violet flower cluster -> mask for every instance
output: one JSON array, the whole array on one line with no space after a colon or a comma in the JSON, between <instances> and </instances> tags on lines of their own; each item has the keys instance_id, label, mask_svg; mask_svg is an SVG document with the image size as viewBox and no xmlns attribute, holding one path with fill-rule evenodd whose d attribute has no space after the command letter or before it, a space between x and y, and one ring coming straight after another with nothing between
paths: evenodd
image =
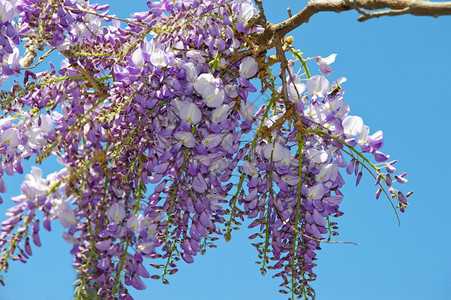
<instances>
[{"instance_id":1,"label":"violet flower cluster","mask_svg":"<svg viewBox=\"0 0 451 300\"><path fill-rule=\"evenodd\" d=\"M16 81L10 91L1 91L0 146L0 192L7 192L3 176L24 173L24 160L35 159L37 166L50 157L57 157L63 169L44 177L40 167L32 166L20 188L21 195L11 198L15 205L8 209L0 231L0 270L7 272L10 259L26 262L32 254L32 244L41 247L40 228L50 231L52 221L57 220L66 229L62 238L71 245L77 275L75 299L132 299L129 287L141 290L147 288L143 279L152 278L168 283L167 276L177 272L180 259L190 264L222 235L228 240L243 220L250 219L250 227L259 229L251 237L257 250L262 272L273 268L282 280L282 293L313 298L314 292L309 283L314 279L315 256L321 242L328 242L338 227L330 218L341 216L339 205L343 198L340 188L345 184L340 169L357 176L357 185L365 171L374 176L378 188L376 198L384 192L402 212L407 205L406 196L393 187L394 180L405 184L405 174L393 175L396 170L382 151L382 131L371 134L360 117L349 115L349 106L343 99L342 78L331 84L326 78L333 70L330 65L336 57L317 58L321 75L305 78L294 74L294 65L303 58L291 48L297 60L288 62L290 67L281 71L282 87L276 91L276 77L270 75L267 57L252 55L252 39L265 29L250 22L259 13L250 0L165 0L147 3L148 10L124 19L106 13L107 7L81 0L0 0L0 54L2 61L0 83L8 82L10 76L23 76L23 85ZM52 63L46 72L34 72L29 69L47 58L46 50L60 52L64 58L59 67ZM256 111L250 93L256 92L255 77L271 92L270 100ZM153 270L146 268L150 260Z\"/></svg>"}]
</instances>

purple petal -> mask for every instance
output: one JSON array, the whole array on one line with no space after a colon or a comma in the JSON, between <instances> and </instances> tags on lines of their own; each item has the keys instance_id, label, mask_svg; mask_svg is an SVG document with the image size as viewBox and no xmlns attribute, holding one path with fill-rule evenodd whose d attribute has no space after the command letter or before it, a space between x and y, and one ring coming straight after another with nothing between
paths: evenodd
<instances>
[{"instance_id":1,"label":"purple petal","mask_svg":"<svg viewBox=\"0 0 451 300\"><path fill-rule=\"evenodd\" d=\"M359 172L356 180L356 186L358 186L361 180L363 173L361 172Z\"/></svg>"},{"instance_id":2,"label":"purple petal","mask_svg":"<svg viewBox=\"0 0 451 300\"><path fill-rule=\"evenodd\" d=\"M197 252L201 252L202 249L199 243L199 242L194 239L190 239L190 244L192 249Z\"/></svg>"},{"instance_id":3,"label":"purple petal","mask_svg":"<svg viewBox=\"0 0 451 300\"><path fill-rule=\"evenodd\" d=\"M208 238L209 236L208 230L201 224L197 224L197 229L201 235L205 238Z\"/></svg>"},{"instance_id":4,"label":"purple petal","mask_svg":"<svg viewBox=\"0 0 451 300\"><path fill-rule=\"evenodd\" d=\"M112 241L110 240L105 240L103 241L97 242L95 246L98 250L105 251L110 248L111 244Z\"/></svg>"},{"instance_id":5,"label":"purple petal","mask_svg":"<svg viewBox=\"0 0 451 300\"><path fill-rule=\"evenodd\" d=\"M307 82L306 86L310 95L316 95L319 97L323 97L326 92L328 91L329 87L329 82L325 77L317 75L315 75L310 78Z\"/></svg>"},{"instance_id":6,"label":"purple petal","mask_svg":"<svg viewBox=\"0 0 451 300\"><path fill-rule=\"evenodd\" d=\"M197 212L197 213L201 214L202 213L204 209L204 205L203 205L202 201L197 201L195 204L195 208Z\"/></svg>"},{"instance_id":7,"label":"purple petal","mask_svg":"<svg viewBox=\"0 0 451 300\"><path fill-rule=\"evenodd\" d=\"M38 247L41 247L41 243L40 238L38 234L39 233L33 233L32 236L33 243Z\"/></svg>"},{"instance_id":8,"label":"purple petal","mask_svg":"<svg viewBox=\"0 0 451 300\"><path fill-rule=\"evenodd\" d=\"M142 290L146 289L146 285L145 284L139 276L136 275L138 274L134 274L132 277L131 282L132 286L138 290Z\"/></svg>"},{"instance_id":9,"label":"purple petal","mask_svg":"<svg viewBox=\"0 0 451 300\"><path fill-rule=\"evenodd\" d=\"M314 222L312 214L308 211L305 214L305 220L308 224L312 224Z\"/></svg>"},{"instance_id":10,"label":"purple petal","mask_svg":"<svg viewBox=\"0 0 451 300\"><path fill-rule=\"evenodd\" d=\"M382 191L382 188L379 188L376 193L376 199L379 199L380 195Z\"/></svg>"},{"instance_id":11,"label":"purple petal","mask_svg":"<svg viewBox=\"0 0 451 300\"><path fill-rule=\"evenodd\" d=\"M392 181L391 177L388 173L386 177L386 182L387 186L391 186L392 182Z\"/></svg>"},{"instance_id":12,"label":"purple petal","mask_svg":"<svg viewBox=\"0 0 451 300\"><path fill-rule=\"evenodd\" d=\"M403 173L400 175L396 175L395 178L398 182L402 184L408 182L408 180L403 177L408 173Z\"/></svg>"},{"instance_id":13,"label":"purple petal","mask_svg":"<svg viewBox=\"0 0 451 300\"><path fill-rule=\"evenodd\" d=\"M395 161L389 163L385 163L385 166L388 173L394 173L396 170L395 166L394 168L393 166L394 162L397 162Z\"/></svg>"},{"instance_id":14,"label":"purple petal","mask_svg":"<svg viewBox=\"0 0 451 300\"><path fill-rule=\"evenodd\" d=\"M193 263L194 262L194 258L189 254L188 255L185 251L182 255L183 260L189 264Z\"/></svg>"},{"instance_id":15,"label":"purple petal","mask_svg":"<svg viewBox=\"0 0 451 300\"><path fill-rule=\"evenodd\" d=\"M103 270L105 270L109 268L111 264L110 261L109 257L107 256L104 257L98 262L96 266L100 269Z\"/></svg>"},{"instance_id":16,"label":"purple petal","mask_svg":"<svg viewBox=\"0 0 451 300\"><path fill-rule=\"evenodd\" d=\"M195 191L199 193L204 193L207 189L207 185L205 180L200 173L199 173L197 177L193 180L192 186Z\"/></svg>"},{"instance_id":17,"label":"purple petal","mask_svg":"<svg viewBox=\"0 0 451 300\"><path fill-rule=\"evenodd\" d=\"M387 160L390 156L383 153L379 151L374 151L373 153L374 157L377 162L383 162Z\"/></svg>"},{"instance_id":18,"label":"purple petal","mask_svg":"<svg viewBox=\"0 0 451 300\"><path fill-rule=\"evenodd\" d=\"M45 220L44 218L43 226L46 230L50 232L51 230L51 220L46 218Z\"/></svg>"},{"instance_id":19,"label":"purple petal","mask_svg":"<svg viewBox=\"0 0 451 300\"><path fill-rule=\"evenodd\" d=\"M200 215L199 220L202 226L204 226L205 228L209 228L213 225L212 224L210 217L204 212L203 211Z\"/></svg>"},{"instance_id":20,"label":"purple petal","mask_svg":"<svg viewBox=\"0 0 451 300\"><path fill-rule=\"evenodd\" d=\"M248 202L249 202L255 199L258 193L258 189L257 188L253 188L255 189L252 189L248 195L245 200Z\"/></svg>"},{"instance_id":21,"label":"purple petal","mask_svg":"<svg viewBox=\"0 0 451 300\"><path fill-rule=\"evenodd\" d=\"M380 183L382 176L380 175L379 174L376 178L375 185L381 184Z\"/></svg>"},{"instance_id":22,"label":"purple petal","mask_svg":"<svg viewBox=\"0 0 451 300\"><path fill-rule=\"evenodd\" d=\"M374 149L377 150L383 147L383 135L382 131L377 131L377 132L370 136L368 140L369 145Z\"/></svg>"},{"instance_id":23,"label":"purple petal","mask_svg":"<svg viewBox=\"0 0 451 300\"><path fill-rule=\"evenodd\" d=\"M155 185L154 191L157 193L161 193L164 189L166 185L166 180L163 180L163 181L156 186Z\"/></svg>"},{"instance_id":24,"label":"purple petal","mask_svg":"<svg viewBox=\"0 0 451 300\"><path fill-rule=\"evenodd\" d=\"M25 251L30 257L32 254L32 250L29 242L29 238L27 238L25 244Z\"/></svg>"},{"instance_id":25,"label":"purple petal","mask_svg":"<svg viewBox=\"0 0 451 300\"><path fill-rule=\"evenodd\" d=\"M336 153L335 154L334 162L337 166L342 167L346 167L347 165L346 161L343 156L340 152L338 152Z\"/></svg>"},{"instance_id":26,"label":"purple petal","mask_svg":"<svg viewBox=\"0 0 451 300\"><path fill-rule=\"evenodd\" d=\"M6 185L5 184L1 176L0 177L0 193L6 193L7 191Z\"/></svg>"},{"instance_id":27,"label":"purple petal","mask_svg":"<svg viewBox=\"0 0 451 300\"><path fill-rule=\"evenodd\" d=\"M149 273L141 263L139 263L137 269L137 271L139 275L140 276L144 278L150 278L150 274Z\"/></svg>"},{"instance_id":28,"label":"purple petal","mask_svg":"<svg viewBox=\"0 0 451 300\"><path fill-rule=\"evenodd\" d=\"M359 165L360 165L359 161L356 161L355 165L354 170L355 175L358 175Z\"/></svg>"},{"instance_id":29,"label":"purple petal","mask_svg":"<svg viewBox=\"0 0 451 300\"><path fill-rule=\"evenodd\" d=\"M398 199L401 203L406 204L408 204L406 199L405 197L402 193L402 192L399 191L398 194Z\"/></svg>"},{"instance_id":30,"label":"purple petal","mask_svg":"<svg viewBox=\"0 0 451 300\"><path fill-rule=\"evenodd\" d=\"M197 227L193 225L192 227L191 225L190 231L190 235L193 241L194 240L200 241L201 237L201 234L200 236L198 229L197 231Z\"/></svg>"},{"instance_id":31,"label":"purple petal","mask_svg":"<svg viewBox=\"0 0 451 300\"><path fill-rule=\"evenodd\" d=\"M168 162L164 162L166 163L162 163L154 167L154 171L157 173L165 173L167 171L169 164Z\"/></svg>"},{"instance_id":32,"label":"purple petal","mask_svg":"<svg viewBox=\"0 0 451 300\"><path fill-rule=\"evenodd\" d=\"M316 210L315 209L312 216L315 223L320 226L324 226L326 225L326 221L322 215Z\"/></svg>"},{"instance_id":33,"label":"purple petal","mask_svg":"<svg viewBox=\"0 0 451 300\"><path fill-rule=\"evenodd\" d=\"M352 159L348 165L346 169L346 172L350 175L352 174L354 169L355 159Z\"/></svg>"},{"instance_id":34,"label":"purple petal","mask_svg":"<svg viewBox=\"0 0 451 300\"><path fill-rule=\"evenodd\" d=\"M161 174L155 174L149 177L149 183L155 183L153 184L160 182L160 181L163 177L163 175Z\"/></svg>"}]
</instances>

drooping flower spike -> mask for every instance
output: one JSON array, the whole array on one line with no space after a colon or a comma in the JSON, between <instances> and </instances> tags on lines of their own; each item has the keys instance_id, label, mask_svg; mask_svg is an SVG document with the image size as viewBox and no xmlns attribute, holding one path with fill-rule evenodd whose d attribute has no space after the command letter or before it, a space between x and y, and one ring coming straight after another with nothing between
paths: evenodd
<instances>
[{"instance_id":1,"label":"drooping flower spike","mask_svg":"<svg viewBox=\"0 0 451 300\"><path fill-rule=\"evenodd\" d=\"M249 41L264 28L249 22L258 12L251 0L230 1L168 0L148 3L148 11L133 14L127 21L105 13L109 6L88 3L84 0L58 1L15 0L0 2L1 85L12 76L23 76L24 84L16 83L10 90L1 92L3 114L0 119L0 193L7 190L3 176L24 173L24 161L31 159L44 166L48 157L58 157L62 170L45 176L41 168L34 166L21 185L20 194L12 199L15 205L7 211L0 233L0 270L6 272L11 259L25 262L32 254L32 244L41 247L40 228L50 231L53 220L58 220L65 230L62 238L73 247L71 251L77 271L75 298L132 299L129 287L141 290L147 288L143 279L150 278L168 282L167 276L176 273L181 260L190 264L222 235L229 241L237 226L245 219L249 219L262 273L272 268L282 280L281 292L311 298L315 293L308 283L314 278L315 257L321 243L338 234L333 217L341 216L340 204L343 199L340 189L345 183L342 172L356 175L356 185L367 172L375 177L378 197L383 193L390 199L396 199L398 209L404 212L409 195L395 189L394 184L406 182L405 173L397 174L394 165L381 150L383 143L381 130L372 134L361 118L349 114L349 106L343 99L343 77L331 83L325 76L331 75L335 54L325 58L317 57L320 75L310 76L301 55L286 42L285 49L293 53L296 60L283 61L270 71L267 57L253 57ZM37 73L28 70L43 49L62 53L64 58L59 66L51 65L48 71ZM256 78L262 82L262 92L269 90L271 95L256 113L253 94L257 89ZM280 72L283 86L278 90L279 83L271 72ZM305 78L294 71L298 64L305 69ZM146 269L148 261L157 270Z\"/></svg>"}]
</instances>

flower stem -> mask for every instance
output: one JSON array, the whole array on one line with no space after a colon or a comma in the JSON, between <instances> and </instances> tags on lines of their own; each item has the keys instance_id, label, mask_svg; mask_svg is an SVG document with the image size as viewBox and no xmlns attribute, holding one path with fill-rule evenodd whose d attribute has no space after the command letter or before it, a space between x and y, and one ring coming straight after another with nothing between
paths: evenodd
<instances>
[{"instance_id":1,"label":"flower stem","mask_svg":"<svg viewBox=\"0 0 451 300\"><path fill-rule=\"evenodd\" d=\"M295 57L298 58L305 70L305 73L308 79L312 78L311 77L309 70L306 64L304 59L303 59L301 54L299 54L299 51L295 51L294 49L290 48L290 52L292 52Z\"/></svg>"}]
</instances>

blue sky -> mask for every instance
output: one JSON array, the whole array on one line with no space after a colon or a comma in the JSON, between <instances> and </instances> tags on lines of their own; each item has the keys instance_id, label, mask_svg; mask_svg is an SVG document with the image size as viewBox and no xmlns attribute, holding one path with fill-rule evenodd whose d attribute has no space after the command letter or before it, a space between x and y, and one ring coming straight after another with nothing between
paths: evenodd
<instances>
[{"instance_id":1,"label":"blue sky","mask_svg":"<svg viewBox=\"0 0 451 300\"><path fill-rule=\"evenodd\" d=\"M400 228L388 201L382 197L375 201L375 187L369 176L364 176L358 188L354 188L355 177L344 176L349 185L342 190L345 196L341 209L345 214L338 219L340 235L336 240L357 242L360 246L327 244L318 253L317 280L313 285L317 293L317 299L352 300L391 300L448 299L451 292L451 278L450 235L447 229L451 204L450 190L451 106L451 17L438 18L405 16L380 18L358 23L356 12L339 13L321 13L293 32L294 46L302 51L305 57L337 53L332 79L343 76L349 80L342 85L346 89L345 100L350 104L351 114L361 116L372 132L383 129L385 145L383 150L399 161L396 165L399 171L406 171L409 181L404 187L404 191L415 190L406 213L400 215L401 223ZM252 233L244 228L234 234L230 243L220 241L217 248L200 257L191 265L181 263L177 274L169 277L171 284L165 287L158 281L147 281L148 290L133 293L136 300L153 299L171 300L180 298L204 300L248 299L287 299L278 292L279 280L271 278L271 272L262 277L255 262L257 253L246 238ZM0 299L24 299L49 300L70 299L75 273L71 266L70 248L61 238L61 228L54 221L53 232L41 235L42 248L33 248L34 255L27 264L13 263L5 277L6 287L0 287ZM286 17L286 7L290 6L294 14L308 1L290 0L263 0L269 22L278 22ZM112 0L101 2L111 4L111 12L126 17L130 12L146 10L145 1L137 0L127 2ZM8 195L2 195L5 200L18 193L21 179L7 179ZM311 73L317 73L316 64L310 64ZM8 205L3 204L0 208L2 216Z\"/></svg>"}]
</instances>

